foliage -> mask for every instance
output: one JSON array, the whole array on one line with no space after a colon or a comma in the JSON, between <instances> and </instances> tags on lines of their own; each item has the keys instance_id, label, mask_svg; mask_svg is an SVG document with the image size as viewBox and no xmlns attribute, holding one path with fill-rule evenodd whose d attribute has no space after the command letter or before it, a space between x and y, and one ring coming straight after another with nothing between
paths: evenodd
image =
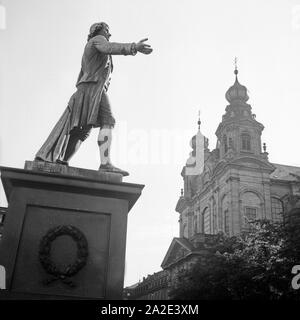
<instances>
[{"instance_id":1,"label":"foliage","mask_svg":"<svg viewBox=\"0 0 300 320\"><path fill-rule=\"evenodd\" d=\"M170 293L171 299L192 299L201 300L228 299L232 300L241 299L263 299L276 300L289 299L300 300L300 290L294 290L291 286L292 275L291 270L294 265L300 264L300 224L299 213L283 223L273 223L268 220L261 220L252 222L253 228L251 232L242 234L238 237L227 237L219 234L218 240L199 260L192 268L179 276Z\"/></svg>"}]
</instances>

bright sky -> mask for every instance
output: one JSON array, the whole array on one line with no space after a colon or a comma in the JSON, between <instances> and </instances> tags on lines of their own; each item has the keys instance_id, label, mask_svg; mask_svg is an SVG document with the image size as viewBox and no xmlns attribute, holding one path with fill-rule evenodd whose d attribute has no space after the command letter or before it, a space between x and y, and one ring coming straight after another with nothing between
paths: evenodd
<instances>
[{"instance_id":1,"label":"bright sky","mask_svg":"<svg viewBox=\"0 0 300 320\"><path fill-rule=\"evenodd\" d=\"M197 113L201 109L202 133L209 138L211 150L216 145L215 132L226 106L225 92L234 82L234 57L238 56L239 81L249 89L249 101L258 120L264 124L263 142L267 143L270 161L283 164L300 165L299 131L300 103L300 1L250 0L207 1L191 0L186 1L168 0L106 0L0 0L0 18L5 16L5 22L0 22L0 165L5 166L23 168L25 160L32 160L65 108L70 97L75 90L75 84L80 68L80 62L90 25L95 22L104 21L110 25L111 41L120 42L135 42L147 36L154 50L150 56L139 54L134 57L115 56L111 85L108 91L117 125L115 129L112 156L114 164L130 172L130 176L123 181L146 185L142 195L129 214L127 241L125 285L131 285L148 274L158 271L173 237L178 236L178 215L174 210L182 185L181 170L190 152L189 141L197 129ZM91 135L71 161L70 165L97 170L100 162L96 140L99 129L94 129ZM1 190L0 206L7 206L3 190Z\"/></svg>"}]
</instances>

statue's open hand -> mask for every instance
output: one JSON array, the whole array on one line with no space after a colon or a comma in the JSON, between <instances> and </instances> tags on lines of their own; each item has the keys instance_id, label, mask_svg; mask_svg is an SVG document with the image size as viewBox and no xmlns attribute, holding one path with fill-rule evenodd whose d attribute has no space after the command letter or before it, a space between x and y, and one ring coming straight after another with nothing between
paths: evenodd
<instances>
[{"instance_id":1,"label":"statue's open hand","mask_svg":"<svg viewBox=\"0 0 300 320\"><path fill-rule=\"evenodd\" d=\"M149 44L143 43L149 39L147 38L146 38L141 40L137 43L136 44L136 49L137 51L142 53L145 54L150 54L153 50Z\"/></svg>"}]
</instances>

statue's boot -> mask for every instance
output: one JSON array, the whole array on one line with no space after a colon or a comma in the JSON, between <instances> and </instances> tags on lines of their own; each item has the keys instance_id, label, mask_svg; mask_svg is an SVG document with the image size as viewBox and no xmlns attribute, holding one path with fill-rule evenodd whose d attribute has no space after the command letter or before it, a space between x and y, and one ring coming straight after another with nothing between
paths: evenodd
<instances>
[{"instance_id":1,"label":"statue's boot","mask_svg":"<svg viewBox=\"0 0 300 320\"><path fill-rule=\"evenodd\" d=\"M57 159L56 162L57 164L66 165L68 166L69 165L68 161L61 160Z\"/></svg>"},{"instance_id":2,"label":"statue's boot","mask_svg":"<svg viewBox=\"0 0 300 320\"><path fill-rule=\"evenodd\" d=\"M42 161L46 162L44 159L38 156L37 155L34 159L34 161Z\"/></svg>"},{"instance_id":3,"label":"statue's boot","mask_svg":"<svg viewBox=\"0 0 300 320\"><path fill-rule=\"evenodd\" d=\"M128 172L114 166L110 163L106 163L108 164L101 164L99 168L99 171L103 171L101 170L108 172L119 173L123 175L124 176L128 176L129 174Z\"/></svg>"}]
</instances>

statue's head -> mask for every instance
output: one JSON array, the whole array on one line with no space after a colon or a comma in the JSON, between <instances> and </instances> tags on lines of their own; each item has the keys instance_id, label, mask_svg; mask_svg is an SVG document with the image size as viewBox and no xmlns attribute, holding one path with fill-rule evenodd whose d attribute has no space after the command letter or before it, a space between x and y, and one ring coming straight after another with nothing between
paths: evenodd
<instances>
[{"instance_id":1,"label":"statue's head","mask_svg":"<svg viewBox=\"0 0 300 320\"><path fill-rule=\"evenodd\" d=\"M109 27L107 23L103 22L98 22L100 23L95 23L91 25L90 30L89 29L88 41L92 38L98 35L103 35L108 41L111 35L109 32Z\"/></svg>"}]
</instances>

